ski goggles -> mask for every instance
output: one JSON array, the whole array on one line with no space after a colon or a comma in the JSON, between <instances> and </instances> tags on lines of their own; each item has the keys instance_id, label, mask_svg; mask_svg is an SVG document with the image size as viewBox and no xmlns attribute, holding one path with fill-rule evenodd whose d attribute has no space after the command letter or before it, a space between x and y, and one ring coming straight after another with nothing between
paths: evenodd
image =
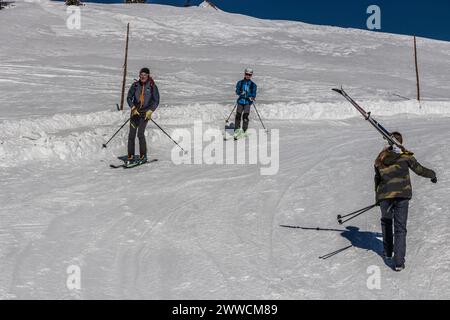
<instances>
[{"instance_id":1,"label":"ski goggles","mask_svg":"<svg viewBox=\"0 0 450 320\"><path fill-rule=\"evenodd\" d=\"M250 74L247 74L246 72L245 76L253 77L252 76L254 75Z\"/></svg>"}]
</instances>

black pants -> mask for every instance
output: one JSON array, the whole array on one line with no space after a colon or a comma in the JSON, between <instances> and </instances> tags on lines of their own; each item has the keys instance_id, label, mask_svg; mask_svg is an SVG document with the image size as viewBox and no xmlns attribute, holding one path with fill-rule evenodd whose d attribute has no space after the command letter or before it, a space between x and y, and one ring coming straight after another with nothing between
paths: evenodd
<instances>
[{"instance_id":1,"label":"black pants","mask_svg":"<svg viewBox=\"0 0 450 320\"><path fill-rule=\"evenodd\" d=\"M396 265L402 265L405 263L406 247L407 224L409 201L408 199L394 199L390 200L384 200L380 202L380 204L382 215L381 223L382 227L384 250L387 255L392 255L392 251L394 254L394 260Z\"/></svg>"},{"instance_id":2,"label":"black pants","mask_svg":"<svg viewBox=\"0 0 450 320\"><path fill-rule=\"evenodd\" d=\"M243 129L245 133L248 129L249 121L250 105L248 104L246 105L238 105L235 120L235 130L240 129L241 125L241 120L243 117Z\"/></svg>"},{"instance_id":3,"label":"black pants","mask_svg":"<svg viewBox=\"0 0 450 320\"><path fill-rule=\"evenodd\" d=\"M128 143L128 156L135 156L135 146L136 134L137 134L139 141L140 152L140 156L147 156L147 148L145 136L145 131L148 121L142 116L132 116L130 123L130 127Z\"/></svg>"}]
</instances>

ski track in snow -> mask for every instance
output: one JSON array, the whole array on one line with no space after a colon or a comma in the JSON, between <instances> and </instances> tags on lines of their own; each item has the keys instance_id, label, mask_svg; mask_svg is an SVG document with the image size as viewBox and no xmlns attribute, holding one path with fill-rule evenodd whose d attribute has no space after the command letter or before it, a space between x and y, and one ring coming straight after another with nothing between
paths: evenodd
<instances>
[{"instance_id":1,"label":"ski track in snow","mask_svg":"<svg viewBox=\"0 0 450 320\"><path fill-rule=\"evenodd\" d=\"M319 260L318 256L348 245L348 241L335 232L325 233L310 231L281 229L278 224L290 224L311 227L337 227L335 214L361 207L373 201L373 195L367 181L372 178L371 164L380 146L379 138L361 121L351 120L352 126L322 127L320 123L298 125L272 121L276 127L282 126L280 175L272 177L260 177L256 168L212 166L173 167L168 160L133 171L112 171L95 163L88 163L86 169L72 168L67 174L60 174L68 169L63 163L45 170L34 164L29 168L39 174L22 177L23 183L10 186L12 192L26 186L22 192L30 196L19 202L9 201L10 208L29 208L14 218L29 226L38 218L42 224L33 233L21 235L24 239L16 247L30 243L12 255L18 255L8 270L14 270L8 293L18 297L54 297L61 293L66 298L234 298L321 298L325 297L366 298L439 298L449 293L435 279L437 271L427 274L427 268L446 268L447 260L440 258L437 266L429 263L424 257L441 253L441 247L420 244L425 241L442 238L442 247L449 245L445 237L447 216L438 214L434 205L441 192L448 191L448 178L439 155L442 149L422 148L414 144L410 148L420 150L418 156L435 165L441 177L438 192L424 180L414 178L416 197L411 206L408 248L408 269L402 274L393 273L374 252L353 248L325 261ZM414 142L418 136L439 138L443 146L450 141L442 129L447 125L445 120L433 121L435 129L431 133L425 120L402 120L399 125L406 128L411 122L416 125L408 134ZM80 296L66 293L63 282L56 280L64 277L65 265L80 264L87 280ZM369 265L379 265L382 271L382 290L373 292L365 288L366 275L365 270ZM379 212L372 212L353 222L364 231L379 232ZM150 189L138 194L126 192L127 184L140 183L158 176L158 191ZM33 195L36 186L47 174L56 177L43 198ZM325 141L324 152L317 156L299 150L309 150L319 141ZM352 179L340 180L353 171L357 172ZM354 143L367 147L355 152ZM352 160L342 161L348 152L352 155ZM97 172L88 178L81 172ZM432 226L427 220L428 214L434 217ZM157 153L168 154L167 146ZM41 214L51 208L52 215ZM356 131L359 139L351 140ZM204 193L205 185L212 192ZM16 226L15 233L22 233Z\"/></svg>"},{"instance_id":2,"label":"ski track in snow","mask_svg":"<svg viewBox=\"0 0 450 320\"><path fill-rule=\"evenodd\" d=\"M37 3L18 2L16 7L2 14L0 42L9 44L0 51L0 190L0 274L0 299L256 299L445 299L450 297L448 282L450 255L448 209L449 178L448 169L450 79L447 70L450 44L419 38L424 100L421 104L395 95L414 97L414 76L411 55L411 39L407 37L283 21L270 21L196 8L183 9L156 5L134 6L89 4L83 8L82 30L67 30L64 4L44 1ZM160 161L131 170L112 170L107 166L125 153L127 130L123 130L105 150L100 148L127 118L128 112L115 112L120 86L125 23L132 23L128 86L141 66L150 64L161 92L162 104L154 119L170 132L179 127L191 130L195 120L202 120L204 128L223 129L224 120L233 107L234 86L241 69L252 64L259 90L257 107L269 129L280 129L280 172L275 176L260 176L259 166L175 166L170 159L173 144L151 124L147 133L150 155ZM419 161L437 171L440 183L433 185L425 179L413 177L415 198L411 202L408 233L407 270L394 274L379 256L380 242L374 238L380 230L378 208L352 221L371 242L368 249L355 246L325 261L317 258L352 243L342 235L347 226L337 226L336 215L349 212L373 203L373 161L384 144L378 135L344 99L330 90L340 84L387 128L404 132L407 147L415 151ZM82 290L70 292L66 287L66 267L79 264L82 272ZM367 268L373 265L381 267L381 290L367 289ZM280 228L279 224L316 228L333 228L343 232ZM251 127L260 128L257 116L251 113ZM12 23L21 16L22 25ZM20 31L25 37L14 37Z\"/></svg>"}]
</instances>

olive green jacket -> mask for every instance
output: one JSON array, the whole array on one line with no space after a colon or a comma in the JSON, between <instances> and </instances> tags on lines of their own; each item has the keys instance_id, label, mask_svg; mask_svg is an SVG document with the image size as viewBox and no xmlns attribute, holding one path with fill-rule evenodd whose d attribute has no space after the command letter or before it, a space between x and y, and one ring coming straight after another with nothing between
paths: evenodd
<instances>
[{"instance_id":1,"label":"olive green jacket","mask_svg":"<svg viewBox=\"0 0 450 320\"><path fill-rule=\"evenodd\" d=\"M408 199L412 199L412 189L409 171L409 168L418 175L423 177L432 179L436 177L436 175L434 171L422 166L415 158L412 153L406 153L398 154L389 150L384 150L378 157L375 164L375 189L377 202L388 199L401 198Z\"/></svg>"}]
</instances>

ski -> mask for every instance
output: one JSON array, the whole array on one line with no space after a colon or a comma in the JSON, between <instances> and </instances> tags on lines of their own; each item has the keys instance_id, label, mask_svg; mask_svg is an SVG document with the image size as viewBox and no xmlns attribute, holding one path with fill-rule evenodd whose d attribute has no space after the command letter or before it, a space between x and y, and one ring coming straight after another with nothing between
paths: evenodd
<instances>
[{"instance_id":1,"label":"ski","mask_svg":"<svg viewBox=\"0 0 450 320\"><path fill-rule=\"evenodd\" d=\"M118 165L110 164L110 168L114 169L123 168L126 166L124 164L120 165Z\"/></svg>"},{"instance_id":2,"label":"ski","mask_svg":"<svg viewBox=\"0 0 450 320\"><path fill-rule=\"evenodd\" d=\"M152 160L148 160L144 162L139 161L131 164L130 165L126 165L126 163L124 169L129 169L137 167L143 165L152 163L158 161L158 159L150 159Z\"/></svg>"},{"instance_id":3,"label":"ski","mask_svg":"<svg viewBox=\"0 0 450 320\"><path fill-rule=\"evenodd\" d=\"M224 134L223 132L224 141L227 141L233 138L235 132L235 128L234 123L230 123L225 126Z\"/></svg>"},{"instance_id":4,"label":"ski","mask_svg":"<svg viewBox=\"0 0 450 320\"><path fill-rule=\"evenodd\" d=\"M153 163L158 161L158 159L152 159L142 163L138 162L136 162L133 164L127 165L126 163L121 165L116 165L112 164L111 163L110 168L115 169L123 168L124 169L129 169L137 167L142 165L147 164Z\"/></svg>"},{"instance_id":5,"label":"ski","mask_svg":"<svg viewBox=\"0 0 450 320\"><path fill-rule=\"evenodd\" d=\"M340 94L354 106L370 124L376 129L391 146L395 145L401 149L405 151L407 150L398 142L392 134L377 121L372 117L370 112L366 112L359 104L346 93L342 87L340 89L334 88L332 90Z\"/></svg>"}]
</instances>

